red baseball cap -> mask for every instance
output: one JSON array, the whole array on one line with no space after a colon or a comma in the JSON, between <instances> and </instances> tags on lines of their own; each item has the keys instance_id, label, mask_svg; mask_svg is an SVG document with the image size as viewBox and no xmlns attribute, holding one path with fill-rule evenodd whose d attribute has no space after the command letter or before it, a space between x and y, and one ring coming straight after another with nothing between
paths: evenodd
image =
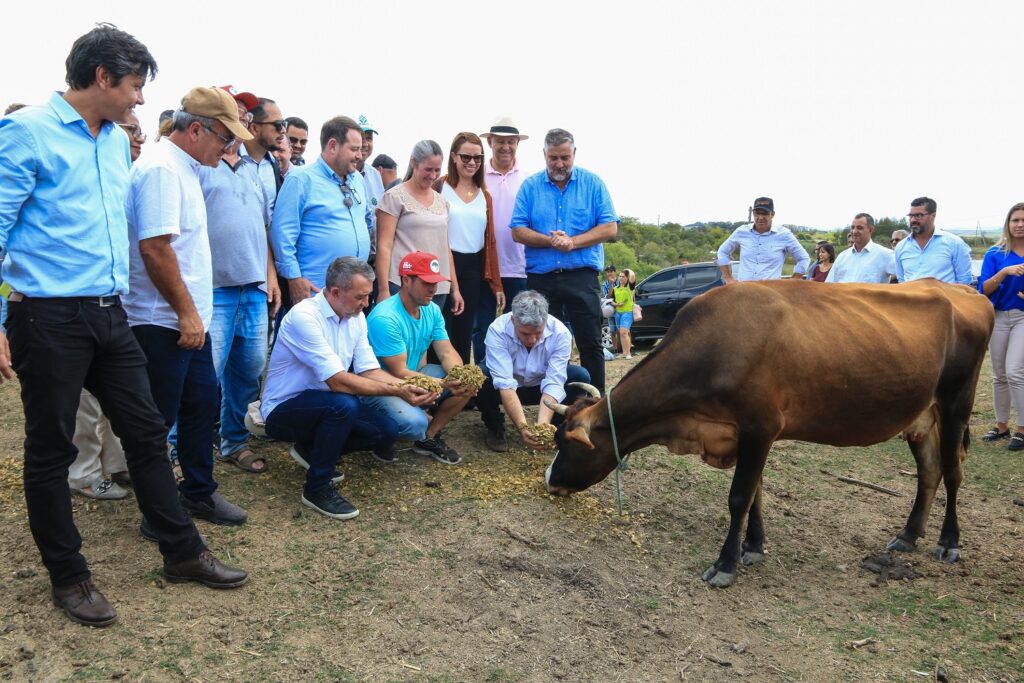
<instances>
[{"instance_id":1,"label":"red baseball cap","mask_svg":"<svg viewBox=\"0 0 1024 683\"><path fill-rule=\"evenodd\" d=\"M437 283L451 280L440 272L440 265L437 256L431 253L416 251L407 255L399 262L399 275L415 276L429 283Z\"/></svg>"},{"instance_id":2,"label":"red baseball cap","mask_svg":"<svg viewBox=\"0 0 1024 683\"><path fill-rule=\"evenodd\" d=\"M251 111L259 106L259 100L253 93L247 92L240 92L232 85L219 86L231 95L235 100L243 105L247 111Z\"/></svg>"}]
</instances>

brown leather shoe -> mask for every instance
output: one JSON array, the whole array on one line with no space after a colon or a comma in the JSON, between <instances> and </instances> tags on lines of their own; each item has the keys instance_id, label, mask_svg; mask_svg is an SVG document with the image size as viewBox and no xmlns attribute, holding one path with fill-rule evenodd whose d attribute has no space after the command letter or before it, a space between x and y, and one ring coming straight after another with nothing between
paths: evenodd
<instances>
[{"instance_id":1,"label":"brown leather shoe","mask_svg":"<svg viewBox=\"0 0 1024 683\"><path fill-rule=\"evenodd\" d=\"M212 588L233 588L241 586L246 583L248 579L247 572L239 568L229 566L219 561L208 549L195 558L172 565L165 565L163 571L165 578L171 583L183 583L191 581L195 581Z\"/></svg>"},{"instance_id":2,"label":"brown leather shoe","mask_svg":"<svg viewBox=\"0 0 1024 683\"><path fill-rule=\"evenodd\" d=\"M77 623L88 626L97 627L104 627L112 624L118 619L114 608L97 588L90 578L77 584L61 587L52 587L52 598L55 605L63 609L68 618Z\"/></svg>"}]
</instances>

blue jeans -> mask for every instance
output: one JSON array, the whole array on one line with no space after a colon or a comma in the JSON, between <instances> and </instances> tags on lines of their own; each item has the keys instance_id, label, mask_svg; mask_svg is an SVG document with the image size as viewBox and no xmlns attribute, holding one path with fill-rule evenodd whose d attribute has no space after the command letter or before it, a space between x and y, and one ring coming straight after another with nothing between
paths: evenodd
<instances>
[{"instance_id":1,"label":"blue jeans","mask_svg":"<svg viewBox=\"0 0 1024 683\"><path fill-rule=\"evenodd\" d=\"M488 327L496 318L497 299L489 286L485 285L481 288L479 303L474 323L472 342L473 348L473 362L478 365L483 363L485 359L485 339ZM510 311L511 302L515 295L526 289L526 278L502 277L501 279L506 301L502 314ZM471 359L465 358L463 362L468 365Z\"/></svg>"},{"instance_id":2,"label":"blue jeans","mask_svg":"<svg viewBox=\"0 0 1024 683\"><path fill-rule=\"evenodd\" d=\"M479 364L486 379L477 396L477 404L480 410L482 420L487 428L491 430L499 430L504 428L504 415L501 409L502 405L499 391L494 388L492 379L489 371L484 364ZM589 373L585 368L568 363L564 388L567 396L560 402L564 405L571 405L578 398L587 394L583 389L568 386L575 382L589 383L591 378ZM539 405L542 397L540 385L528 387L519 387L516 391L522 405ZM558 425L564 420L561 415L555 414L552 420L553 425Z\"/></svg>"},{"instance_id":3,"label":"blue jeans","mask_svg":"<svg viewBox=\"0 0 1024 683\"><path fill-rule=\"evenodd\" d=\"M429 422L427 414L423 408L411 405L401 398L394 396L367 396L362 398L363 402L374 410L379 411L396 422L398 429L396 437L415 440L421 440L425 438ZM444 378L446 374L440 365L428 364L418 371L423 374L440 379ZM446 391L439 400L438 405L449 395Z\"/></svg>"},{"instance_id":4,"label":"blue jeans","mask_svg":"<svg viewBox=\"0 0 1024 683\"><path fill-rule=\"evenodd\" d=\"M213 476L212 434L217 414L217 382L212 360L210 336L206 335L204 347L200 350L184 349L176 346L180 335L177 330L153 325L139 325L131 328L147 359L146 369L153 398L168 430L176 423L178 456L184 478L179 487L180 492L190 499L199 500L207 498L218 489Z\"/></svg>"},{"instance_id":5,"label":"blue jeans","mask_svg":"<svg viewBox=\"0 0 1024 683\"><path fill-rule=\"evenodd\" d=\"M308 456L308 469L304 491L311 494L330 483L335 465L342 453L390 447L397 435L399 425L386 414L369 406L364 398L349 394L316 390L307 390L276 406L266 419L266 434L276 439L293 442Z\"/></svg>"},{"instance_id":6,"label":"blue jeans","mask_svg":"<svg viewBox=\"0 0 1024 683\"><path fill-rule=\"evenodd\" d=\"M248 404L259 398L261 377L266 363L268 339L268 309L267 294L259 289L255 283L239 287L226 287L213 289L213 315L210 332L212 347L212 360L221 391L220 426L220 453L224 458L246 448L249 433L244 424L244 417Z\"/></svg>"}]
</instances>

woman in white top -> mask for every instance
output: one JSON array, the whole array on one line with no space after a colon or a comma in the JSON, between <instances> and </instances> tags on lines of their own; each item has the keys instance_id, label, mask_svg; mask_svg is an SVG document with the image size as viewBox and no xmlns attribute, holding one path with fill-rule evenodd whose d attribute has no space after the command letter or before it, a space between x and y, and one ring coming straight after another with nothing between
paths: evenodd
<instances>
[{"instance_id":1,"label":"woman in white top","mask_svg":"<svg viewBox=\"0 0 1024 683\"><path fill-rule=\"evenodd\" d=\"M453 140L449 154L447 175L440 179L436 187L449 206L448 232L454 270L459 283L464 306L461 314L450 306L444 306L445 325L453 346L466 364L470 362L473 328L482 287L490 287L498 303L498 311L504 308L504 298L497 255L491 198L484 185L484 161L483 146L479 137L471 132L460 132Z\"/></svg>"}]
</instances>

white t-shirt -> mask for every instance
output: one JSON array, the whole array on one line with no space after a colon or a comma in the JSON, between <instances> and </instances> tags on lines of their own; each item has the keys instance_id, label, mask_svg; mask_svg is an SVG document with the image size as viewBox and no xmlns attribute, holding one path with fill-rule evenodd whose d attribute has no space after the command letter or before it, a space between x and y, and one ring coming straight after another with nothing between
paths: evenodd
<instances>
[{"instance_id":1,"label":"white t-shirt","mask_svg":"<svg viewBox=\"0 0 1024 683\"><path fill-rule=\"evenodd\" d=\"M483 191L478 189L474 199L467 203L463 201L449 184L444 182L441 194L449 203L449 238L452 251L470 254L479 252L484 248L487 219L487 209Z\"/></svg>"},{"instance_id":2,"label":"white t-shirt","mask_svg":"<svg viewBox=\"0 0 1024 683\"><path fill-rule=\"evenodd\" d=\"M182 279L187 288L205 328L209 330L212 318L212 270L204 195L199 180L199 163L167 138L162 138L147 150L132 167L130 175L130 188L126 201L129 241L129 292L122 298L130 326L153 325L179 330L177 314L156 288L147 271L139 249L140 240L171 234L171 246L176 256Z\"/></svg>"}]
</instances>

